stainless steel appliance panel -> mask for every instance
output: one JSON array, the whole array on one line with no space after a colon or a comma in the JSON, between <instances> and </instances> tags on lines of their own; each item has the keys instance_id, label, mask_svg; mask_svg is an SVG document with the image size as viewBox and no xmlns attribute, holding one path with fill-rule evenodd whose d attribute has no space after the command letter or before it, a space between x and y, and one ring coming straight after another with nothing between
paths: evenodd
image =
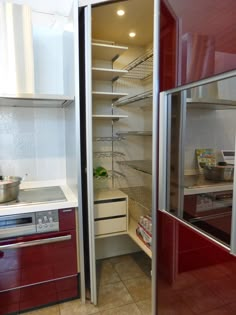
<instances>
[{"instance_id":1,"label":"stainless steel appliance panel","mask_svg":"<svg viewBox=\"0 0 236 315\"><path fill-rule=\"evenodd\" d=\"M0 239L11 237L29 235L37 233L44 233L56 231L59 231L59 223L58 210L52 210L50 211L44 211L33 213L21 214L4 216L0 217Z\"/></svg>"}]
</instances>

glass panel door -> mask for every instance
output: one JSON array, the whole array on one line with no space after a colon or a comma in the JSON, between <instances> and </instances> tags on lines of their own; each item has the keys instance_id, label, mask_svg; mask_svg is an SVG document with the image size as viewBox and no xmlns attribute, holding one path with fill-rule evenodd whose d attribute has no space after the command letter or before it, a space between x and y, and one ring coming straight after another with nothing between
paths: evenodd
<instances>
[{"instance_id":1,"label":"glass panel door","mask_svg":"<svg viewBox=\"0 0 236 315\"><path fill-rule=\"evenodd\" d=\"M168 157L169 181L167 185L167 210L224 244L230 247L234 176L235 132L236 106L236 97L230 92L229 88L236 79L236 78L230 78L211 83L194 87L173 93L168 98L168 121L169 139L168 143L169 153Z\"/></svg>"},{"instance_id":2,"label":"glass panel door","mask_svg":"<svg viewBox=\"0 0 236 315\"><path fill-rule=\"evenodd\" d=\"M233 88L236 78L225 74L211 80L206 80L194 85L181 88L161 94L160 111L160 147L159 192L158 233L158 314L186 314L191 315L195 314L214 315L221 314L234 315L236 311L236 303L235 294L236 290L235 273L236 268L235 243L235 175L234 169L235 141L236 96Z\"/></svg>"}]
</instances>

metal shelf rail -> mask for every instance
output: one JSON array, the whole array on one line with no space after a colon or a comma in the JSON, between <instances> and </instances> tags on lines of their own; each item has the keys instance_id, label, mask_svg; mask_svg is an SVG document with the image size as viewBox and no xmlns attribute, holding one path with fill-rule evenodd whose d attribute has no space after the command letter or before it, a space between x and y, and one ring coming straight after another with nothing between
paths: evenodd
<instances>
[{"instance_id":1,"label":"metal shelf rail","mask_svg":"<svg viewBox=\"0 0 236 315\"><path fill-rule=\"evenodd\" d=\"M151 49L144 54L140 56L127 65L127 66L123 69L128 71L129 72L122 77L124 78L137 79L142 80L146 79L152 76L153 70L153 50Z\"/></svg>"},{"instance_id":2,"label":"metal shelf rail","mask_svg":"<svg viewBox=\"0 0 236 315\"><path fill-rule=\"evenodd\" d=\"M108 170L107 172L107 176L94 176L94 178L95 180L104 181L109 179L123 177L124 179L125 175L118 171L112 170Z\"/></svg>"},{"instance_id":3,"label":"metal shelf rail","mask_svg":"<svg viewBox=\"0 0 236 315\"><path fill-rule=\"evenodd\" d=\"M143 107L150 105L152 105L152 97L153 95L152 90L147 90L149 91L146 91L137 95L126 98L121 99L113 104L118 107L119 107L127 105L132 104L136 106Z\"/></svg>"},{"instance_id":4,"label":"metal shelf rail","mask_svg":"<svg viewBox=\"0 0 236 315\"><path fill-rule=\"evenodd\" d=\"M118 131L120 132L115 133L119 136L152 136L152 131Z\"/></svg>"},{"instance_id":5,"label":"metal shelf rail","mask_svg":"<svg viewBox=\"0 0 236 315\"><path fill-rule=\"evenodd\" d=\"M118 161L116 162L120 165L128 166L134 169L144 173L147 174L152 175L152 161L150 160L131 160L129 161Z\"/></svg>"},{"instance_id":6,"label":"metal shelf rail","mask_svg":"<svg viewBox=\"0 0 236 315\"><path fill-rule=\"evenodd\" d=\"M117 136L106 137L100 136L102 137L95 137L94 136L93 141L97 142L101 141L102 142L108 142L119 141L123 140L123 137Z\"/></svg>"},{"instance_id":7,"label":"metal shelf rail","mask_svg":"<svg viewBox=\"0 0 236 315\"><path fill-rule=\"evenodd\" d=\"M125 154L121 152L115 151L95 151L97 152L93 152L95 158L108 158L123 157L125 156Z\"/></svg>"}]
</instances>

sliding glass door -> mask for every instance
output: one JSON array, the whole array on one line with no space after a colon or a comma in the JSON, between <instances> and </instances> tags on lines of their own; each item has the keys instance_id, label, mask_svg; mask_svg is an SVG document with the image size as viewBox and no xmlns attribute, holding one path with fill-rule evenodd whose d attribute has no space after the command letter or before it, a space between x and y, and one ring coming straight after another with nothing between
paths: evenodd
<instances>
[{"instance_id":1,"label":"sliding glass door","mask_svg":"<svg viewBox=\"0 0 236 315\"><path fill-rule=\"evenodd\" d=\"M158 304L159 314L235 314L236 306L234 272L236 268L235 247L236 231L235 226L236 222L235 213L236 209L235 198L235 174L234 170L235 148L236 95L233 87L236 82L236 72L232 72L176 89L161 93L160 112L160 131L159 205L158 226L159 235L158 251L159 269L158 292L159 299Z\"/></svg>"}]
</instances>

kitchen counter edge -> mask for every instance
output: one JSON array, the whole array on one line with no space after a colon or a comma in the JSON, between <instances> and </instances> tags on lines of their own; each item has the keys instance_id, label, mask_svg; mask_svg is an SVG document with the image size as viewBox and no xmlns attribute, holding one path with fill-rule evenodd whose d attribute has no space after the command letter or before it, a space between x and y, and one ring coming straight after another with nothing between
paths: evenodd
<instances>
[{"instance_id":1,"label":"kitchen counter edge","mask_svg":"<svg viewBox=\"0 0 236 315\"><path fill-rule=\"evenodd\" d=\"M78 207L78 201L71 189L66 185L60 185L60 187L65 195L67 199L66 201L59 201L51 202L39 203L12 205L0 206L0 216L11 215L15 214L28 213L35 212L61 209L74 208Z\"/></svg>"}]
</instances>

